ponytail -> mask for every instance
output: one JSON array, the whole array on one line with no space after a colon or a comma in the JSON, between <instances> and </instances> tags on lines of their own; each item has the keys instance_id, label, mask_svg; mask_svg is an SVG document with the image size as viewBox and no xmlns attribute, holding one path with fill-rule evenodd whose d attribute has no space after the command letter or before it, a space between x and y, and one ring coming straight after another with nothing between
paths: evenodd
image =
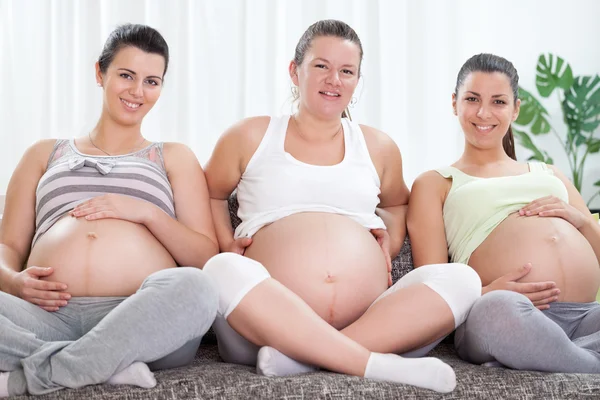
<instances>
[{"instance_id":1,"label":"ponytail","mask_svg":"<svg viewBox=\"0 0 600 400\"><path fill-rule=\"evenodd\" d=\"M507 155L514 160L517 160L515 151L514 138L512 130L512 126L511 128L510 124L508 130L503 139L503 147Z\"/></svg>"}]
</instances>

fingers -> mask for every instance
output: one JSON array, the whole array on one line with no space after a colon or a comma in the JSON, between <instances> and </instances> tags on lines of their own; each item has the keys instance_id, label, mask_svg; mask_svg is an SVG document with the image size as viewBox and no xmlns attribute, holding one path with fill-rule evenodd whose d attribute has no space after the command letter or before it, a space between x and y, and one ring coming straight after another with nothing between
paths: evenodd
<instances>
[{"instance_id":1,"label":"fingers","mask_svg":"<svg viewBox=\"0 0 600 400\"><path fill-rule=\"evenodd\" d=\"M86 214L84 218L87 220L95 220L111 218L117 218L116 214L112 211L99 211L101 212L96 212L92 214L87 215Z\"/></svg>"},{"instance_id":2,"label":"fingers","mask_svg":"<svg viewBox=\"0 0 600 400\"><path fill-rule=\"evenodd\" d=\"M250 245L252 242L252 238L248 237L244 237L237 240L238 243L240 247L245 247L243 248L250 246Z\"/></svg>"},{"instance_id":3,"label":"fingers","mask_svg":"<svg viewBox=\"0 0 600 400\"><path fill-rule=\"evenodd\" d=\"M560 289L555 289L556 285L555 282L548 281L544 282L520 283L516 283L516 291L523 294L530 294L543 292L552 289L558 290L558 293L560 293Z\"/></svg>"},{"instance_id":4,"label":"fingers","mask_svg":"<svg viewBox=\"0 0 600 400\"><path fill-rule=\"evenodd\" d=\"M532 267L531 263L527 263L520 267L516 270L507 274L503 277L502 276L503 280L510 282L513 281L517 281L525 276L530 272Z\"/></svg>"},{"instance_id":5,"label":"fingers","mask_svg":"<svg viewBox=\"0 0 600 400\"><path fill-rule=\"evenodd\" d=\"M63 283L59 282L39 280L34 278L29 278L24 280L23 284L24 290L49 291L53 291L58 292L67 290L67 285ZM28 272L32 267L25 270Z\"/></svg>"},{"instance_id":6,"label":"fingers","mask_svg":"<svg viewBox=\"0 0 600 400\"><path fill-rule=\"evenodd\" d=\"M524 216L536 215L543 210L545 206L556 204L562 204L562 201L554 196L547 196L542 198L535 200L524 207L519 211L519 215Z\"/></svg>"},{"instance_id":7,"label":"fingers","mask_svg":"<svg viewBox=\"0 0 600 400\"><path fill-rule=\"evenodd\" d=\"M63 307L67 305L68 302L65 300L49 300L37 298L29 298L28 301L39 306L44 308L45 307L50 308L54 310L58 310L59 307Z\"/></svg>"},{"instance_id":8,"label":"fingers","mask_svg":"<svg viewBox=\"0 0 600 400\"><path fill-rule=\"evenodd\" d=\"M37 277L43 277L51 275L54 271L51 267L44 267L46 268L33 266L28 268L27 267L26 271L29 275Z\"/></svg>"},{"instance_id":9,"label":"fingers","mask_svg":"<svg viewBox=\"0 0 600 400\"><path fill-rule=\"evenodd\" d=\"M33 299L57 301L64 301L68 300L72 297L69 293L56 291L40 290L29 288L23 288L22 294L24 298ZM54 304L58 306L58 303Z\"/></svg>"},{"instance_id":10,"label":"fingers","mask_svg":"<svg viewBox=\"0 0 600 400\"><path fill-rule=\"evenodd\" d=\"M536 305L545 304L558 300L558 295L560 294L560 290L556 288L550 289L537 292L528 293L524 294Z\"/></svg>"}]
</instances>

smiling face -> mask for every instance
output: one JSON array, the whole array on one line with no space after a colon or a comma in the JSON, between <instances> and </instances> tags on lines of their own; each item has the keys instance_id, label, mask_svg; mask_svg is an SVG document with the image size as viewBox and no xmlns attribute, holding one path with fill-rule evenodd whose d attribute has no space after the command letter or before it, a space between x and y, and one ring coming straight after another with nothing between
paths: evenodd
<instances>
[{"instance_id":1,"label":"smiling face","mask_svg":"<svg viewBox=\"0 0 600 400\"><path fill-rule=\"evenodd\" d=\"M507 132L510 125L517 118L520 105L520 100L515 101L508 76L500 72L489 73L476 71L469 74L464 81L457 94L453 94L452 99L454 111L458 118L465 136L466 142L477 149L487 149L502 148L502 140Z\"/></svg>"},{"instance_id":2,"label":"smiling face","mask_svg":"<svg viewBox=\"0 0 600 400\"><path fill-rule=\"evenodd\" d=\"M160 96L165 68L165 60L163 56L152 53L147 53L133 46L127 46L118 51L105 73L101 73L97 62L96 67L96 78L98 83L104 87L103 114L119 124L125 126L140 125L144 117L154 105Z\"/></svg>"},{"instance_id":3,"label":"smiling face","mask_svg":"<svg viewBox=\"0 0 600 400\"><path fill-rule=\"evenodd\" d=\"M300 97L300 108L308 111L313 115L323 119L339 118L343 110L348 106L358 82L360 63L360 49L356 44L348 40L330 36L323 36L313 39L310 47L306 53L301 65L297 66L293 60L290 64L289 72L293 83L298 86Z\"/></svg>"}]
</instances>

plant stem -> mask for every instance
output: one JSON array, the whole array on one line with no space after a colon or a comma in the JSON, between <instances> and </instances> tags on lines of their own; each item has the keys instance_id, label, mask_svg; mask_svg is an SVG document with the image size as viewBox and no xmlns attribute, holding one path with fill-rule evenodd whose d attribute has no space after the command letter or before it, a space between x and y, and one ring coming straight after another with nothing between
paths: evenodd
<instances>
[{"instance_id":1,"label":"plant stem","mask_svg":"<svg viewBox=\"0 0 600 400\"><path fill-rule=\"evenodd\" d=\"M588 206L588 209L591 203L594 198L600 195L600 190L597 192L590 198L586 204L587 208Z\"/></svg>"}]
</instances>

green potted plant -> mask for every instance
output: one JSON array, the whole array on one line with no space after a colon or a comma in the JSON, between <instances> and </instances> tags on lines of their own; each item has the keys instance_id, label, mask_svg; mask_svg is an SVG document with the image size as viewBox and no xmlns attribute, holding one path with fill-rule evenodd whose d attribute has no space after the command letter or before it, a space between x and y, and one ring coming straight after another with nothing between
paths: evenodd
<instances>
[{"instance_id":1,"label":"green potted plant","mask_svg":"<svg viewBox=\"0 0 600 400\"><path fill-rule=\"evenodd\" d=\"M600 78L597 74L593 76L574 76L570 65L561 58L552 54L540 54L537 64L536 85L539 96L547 98L555 92L561 107L563 120L566 126L566 132L561 132L552 126L549 113L541 102L530 92L519 86L519 96L521 100L521 107L519 116L514 123L522 129L513 128L513 132L516 138L521 145L532 152L530 160L537 160L551 164L553 160L548 152L538 147L534 141L534 136L540 135L553 134L561 145L568 159L571 176L574 186L581 192L583 184L583 172L588 156L600 152L600 139L595 135L600 125ZM598 188L587 201L588 208L595 197L600 196L600 179L594 183L594 189Z\"/></svg>"}]
</instances>

